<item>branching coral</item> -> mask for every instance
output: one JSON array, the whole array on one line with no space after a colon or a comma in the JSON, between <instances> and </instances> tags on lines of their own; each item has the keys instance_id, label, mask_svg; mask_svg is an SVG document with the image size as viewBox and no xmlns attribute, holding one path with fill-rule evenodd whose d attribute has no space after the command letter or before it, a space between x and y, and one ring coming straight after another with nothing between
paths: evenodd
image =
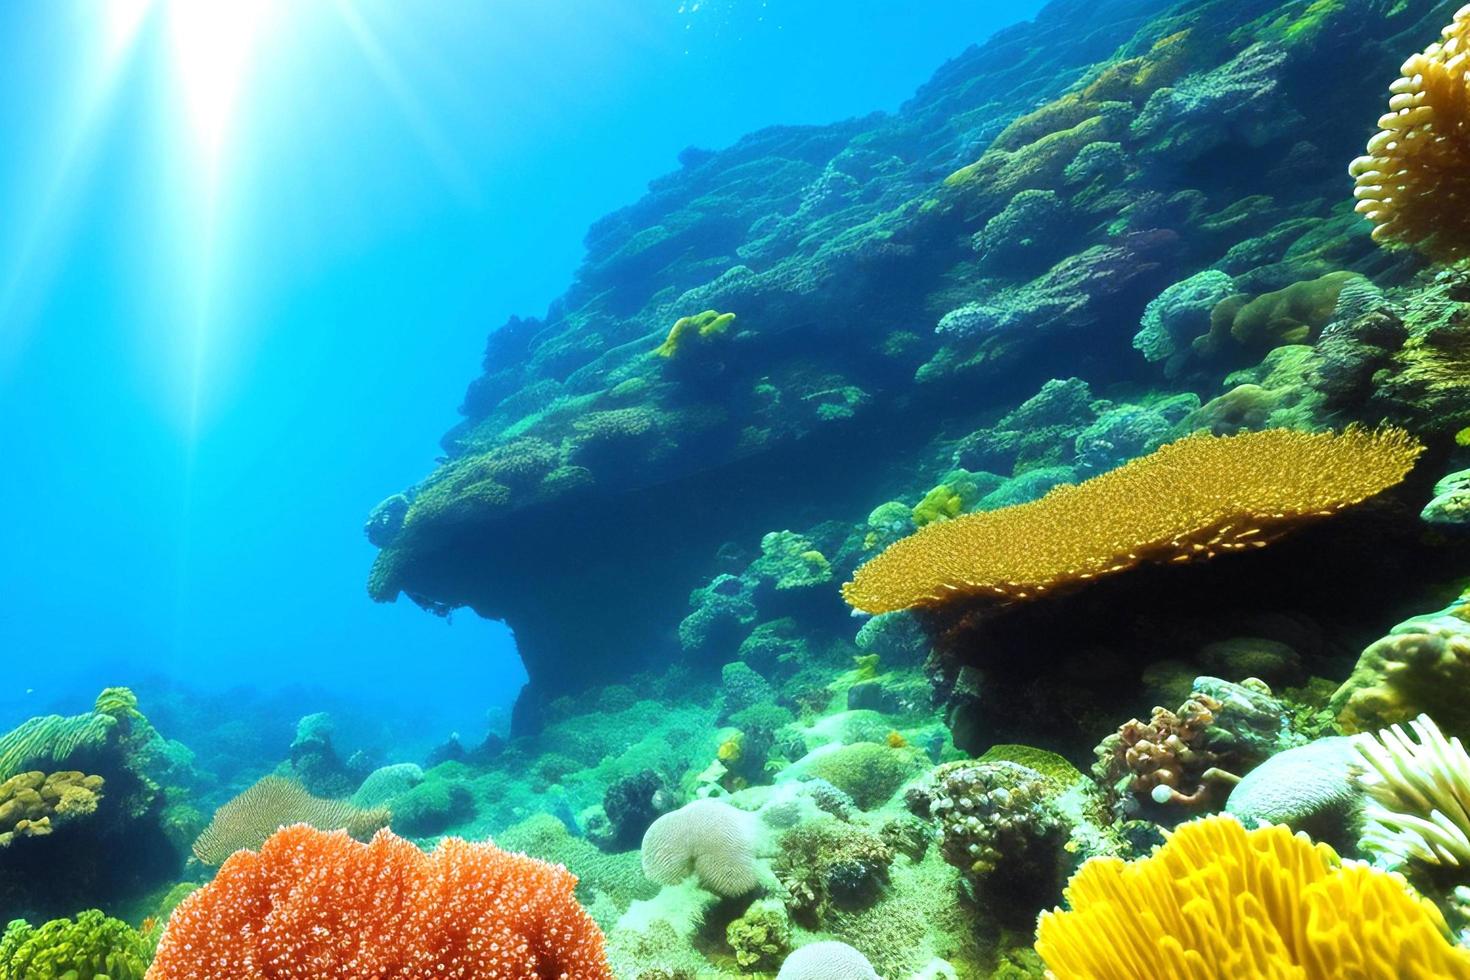
<instances>
[{"instance_id":1,"label":"branching coral","mask_svg":"<svg viewBox=\"0 0 1470 980\"><path fill-rule=\"evenodd\" d=\"M0 784L0 849L10 845L16 838L42 836L51 833L56 827L73 819L94 813L102 796L103 778L76 772L44 773L32 772L20 774Z\"/></svg>"},{"instance_id":2,"label":"branching coral","mask_svg":"<svg viewBox=\"0 0 1470 980\"><path fill-rule=\"evenodd\" d=\"M122 921L108 917L98 910L88 910L71 919L56 919L34 928L22 919L11 922L0 938L0 980L144 980L151 953L146 939Z\"/></svg>"},{"instance_id":3,"label":"branching coral","mask_svg":"<svg viewBox=\"0 0 1470 980\"><path fill-rule=\"evenodd\" d=\"M1416 248L1437 259L1454 260L1470 252L1470 5L1459 9L1439 40L1404 62L1401 77L1390 86L1389 112L1379 119L1380 131L1368 142L1366 154L1354 160L1349 170L1356 182L1357 211L1374 223L1373 238L1379 242L1393 241Z\"/></svg>"},{"instance_id":4,"label":"branching coral","mask_svg":"<svg viewBox=\"0 0 1470 980\"><path fill-rule=\"evenodd\" d=\"M894 544L861 568L844 588L844 597L855 607L870 614L943 603L967 595L999 602L1025 599L1150 562L1182 562L1261 547L1297 527L1354 505L1400 482L1412 468L1423 447L1403 430L1350 428L1340 434L1274 430L1224 437L1195 434L1082 484L1058 486L1038 501L931 524Z\"/></svg>"},{"instance_id":5,"label":"branching coral","mask_svg":"<svg viewBox=\"0 0 1470 980\"><path fill-rule=\"evenodd\" d=\"M1447 865L1461 869L1470 864L1470 760L1459 738L1447 739L1428 716L1422 715L1409 723L1417 742L1397 724L1374 735L1358 734L1351 742L1367 765L1358 780L1370 797L1364 809L1363 848L1377 854L1392 868Z\"/></svg>"},{"instance_id":6,"label":"branching coral","mask_svg":"<svg viewBox=\"0 0 1470 980\"><path fill-rule=\"evenodd\" d=\"M429 855L385 830L363 845L341 832L327 833L298 825L275 832L258 853L246 851L229 858L213 881L184 900L173 913L148 976L152 980L215 980L261 976L261 964L269 964L271 978L290 980L327 977L400 977L455 976L497 980L569 977L610 980L601 931L572 895L576 878L561 867L503 851L491 844L448 839Z\"/></svg>"},{"instance_id":7,"label":"branching coral","mask_svg":"<svg viewBox=\"0 0 1470 980\"><path fill-rule=\"evenodd\" d=\"M1098 761L1093 769L1106 790L1121 806L1123 815L1128 815L1127 806L1134 797L1152 799L1154 803L1192 807L1203 806L1221 782L1214 777L1218 756L1203 744L1221 703L1208 695L1196 693L1186 700L1177 713L1157 706L1147 724L1135 718L1122 725L1116 733L1107 737L1097 748Z\"/></svg>"},{"instance_id":8,"label":"branching coral","mask_svg":"<svg viewBox=\"0 0 1470 980\"><path fill-rule=\"evenodd\" d=\"M1357 863L1340 864L1333 850L1277 825L1248 831L1232 817L1215 816L1184 824L1152 856L1129 864L1115 858L1092 858L1072 879L1065 894L1070 909L1041 914L1036 948L1058 980L1132 980L1139 977L1292 977L1315 980L1350 976L1416 978L1470 977L1470 953L1450 945L1445 920L1433 905L1411 893L1401 877Z\"/></svg>"},{"instance_id":9,"label":"branching coral","mask_svg":"<svg viewBox=\"0 0 1470 980\"><path fill-rule=\"evenodd\" d=\"M390 815L386 808L361 809L348 801L315 797L295 781L268 775L219 808L193 845L194 854L205 864L219 865L237 851L259 848L279 827L302 823L321 830L346 830L354 837L367 838L388 824Z\"/></svg>"}]
</instances>

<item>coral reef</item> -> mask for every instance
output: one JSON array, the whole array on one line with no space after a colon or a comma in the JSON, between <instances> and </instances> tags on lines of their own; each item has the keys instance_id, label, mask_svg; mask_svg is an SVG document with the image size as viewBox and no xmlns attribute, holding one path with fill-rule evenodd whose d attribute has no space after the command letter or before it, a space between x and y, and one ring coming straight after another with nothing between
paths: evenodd
<instances>
[{"instance_id":1,"label":"coral reef","mask_svg":"<svg viewBox=\"0 0 1470 980\"><path fill-rule=\"evenodd\" d=\"M566 870L484 844L448 840L429 855L384 830L365 845L340 832L328 833L297 825L275 832L258 852L238 852L225 863L214 880L184 900L169 919L149 975L154 980L185 980L250 975L258 963L271 963L275 976L307 978L328 975L460 974L486 978L610 978L600 930L571 895L575 880Z\"/></svg>"},{"instance_id":2,"label":"coral reef","mask_svg":"<svg viewBox=\"0 0 1470 980\"><path fill-rule=\"evenodd\" d=\"M1347 975L1435 977L1470 976L1470 954L1449 944L1444 918L1429 902L1410 893L1400 878L1362 865L1341 865L1332 850L1278 826L1247 831L1233 818L1216 816L1182 825L1154 855L1131 864L1102 857L1085 864L1066 888L1069 909L1042 913L1036 947L1057 978L1218 975L1332 977Z\"/></svg>"},{"instance_id":3,"label":"coral reef","mask_svg":"<svg viewBox=\"0 0 1470 980\"><path fill-rule=\"evenodd\" d=\"M877 980L878 975L866 958L854 948L844 943L835 941L823 941L805 945L787 957L777 975L777 980Z\"/></svg>"},{"instance_id":4,"label":"coral reef","mask_svg":"<svg viewBox=\"0 0 1470 980\"><path fill-rule=\"evenodd\" d=\"M1301 524L1358 503L1400 482L1413 466L1423 447L1402 431L1350 429L1338 435L1275 430L1226 438L1190 437L1078 486L1058 488L1037 502L931 525L889 547L883 554L864 565L844 587L844 595L852 606L872 614L945 602L960 594L1014 601L1128 569L1143 561L1178 562L1264 545Z\"/></svg>"}]
</instances>

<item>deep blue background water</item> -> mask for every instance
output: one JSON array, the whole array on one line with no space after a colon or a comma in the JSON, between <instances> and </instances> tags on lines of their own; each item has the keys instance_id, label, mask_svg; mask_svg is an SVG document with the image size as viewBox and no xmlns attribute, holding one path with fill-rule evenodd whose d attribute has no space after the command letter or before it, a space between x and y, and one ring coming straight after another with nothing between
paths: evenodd
<instances>
[{"instance_id":1,"label":"deep blue background water","mask_svg":"<svg viewBox=\"0 0 1470 980\"><path fill-rule=\"evenodd\" d=\"M469 0L282 3L256 35L228 112L200 121L240 25L207 23L260 1L201 3L203 26L180 25L167 0L144 12L131 45L106 53L99 5L81 0L14 0L0 5L0 130L9 135L0 165L0 673L0 729L41 710L82 710L102 684L133 683L145 693L165 680L203 690L317 688L296 698L303 710L334 700L416 719L423 738L483 730L485 710L512 699L523 677L507 630L464 613L448 625L407 604L372 605L362 586L374 553L361 534L361 519L377 500L427 473L488 332L510 313L537 314L566 285L590 221L632 200L689 145L719 147L764 124L823 122L898 105L944 60L1040 3L939 0ZM148 0L108 0L116 12Z\"/></svg>"}]
</instances>

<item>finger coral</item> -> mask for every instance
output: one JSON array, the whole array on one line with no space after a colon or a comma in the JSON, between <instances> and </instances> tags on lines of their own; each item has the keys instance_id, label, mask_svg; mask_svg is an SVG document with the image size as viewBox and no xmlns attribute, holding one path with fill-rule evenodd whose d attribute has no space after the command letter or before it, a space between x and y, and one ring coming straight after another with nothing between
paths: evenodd
<instances>
[{"instance_id":1,"label":"finger coral","mask_svg":"<svg viewBox=\"0 0 1470 980\"><path fill-rule=\"evenodd\" d=\"M1036 948L1057 980L1132 980L1139 977L1292 977L1314 980L1343 977L1470 978L1470 954L1450 944L1444 919L1434 906L1411 891L1401 877L1356 862L1341 863L1332 849L1276 825L1248 831L1234 818L1215 815L1183 825L1151 856L1128 864L1115 858L1094 858L1083 865L1066 889L1069 911L1055 910L1040 917Z\"/></svg>"},{"instance_id":2,"label":"finger coral","mask_svg":"<svg viewBox=\"0 0 1470 980\"><path fill-rule=\"evenodd\" d=\"M386 808L361 809L348 801L316 797L295 781L275 776L266 776L219 808L193 845L194 855L207 865L219 865L237 851L257 849L280 827L301 823L322 830L345 830L353 837L366 838L389 824L390 813Z\"/></svg>"},{"instance_id":3,"label":"finger coral","mask_svg":"<svg viewBox=\"0 0 1470 980\"><path fill-rule=\"evenodd\" d=\"M1349 172L1356 182L1357 211L1374 223L1373 239L1411 246L1438 260L1455 260L1470 252L1470 8L1469 4L1458 11L1437 42L1405 61L1400 78L1390 85L1389 111L1378 120L1380 131L1368 142L1366 154L1352 161Z\"/></svg>"},{"instance_id":4,"label":"finger coral","mask_svg":"<svg viewBox=\"0 0 1470 980\"><path fill-rule=\"evenodd\" d=\"M1261 547L1297 527L1355 505L1402 481L1424 448L1403 430L1350 428L1339 434L1277 429L1225 437L1195 434L1081 484L1058 486L1038 501L934 523L895 543L859 569L842 590L850 606L874 614L912 607L939 605L960 596L982 597L997 602L1022 600L1150 562L1182 562Z\"/></svg>"},{"instance_id":5,"label":"finger coral","mask_svg":"<svg viewBox=\"0 0 1470 980\"><path fill-rule=\"evenodd\" d=\"M213 881L185 899L171 915L148 980L244 980L268 976L274 980L304 980L331 977L473 977L479 980L532 980L536 978L610 980L602 933L572 894L577 879L564 868L503 851L493 845L448 839L429 855L385 830L363 845L341 832L322 832L300 824L275 832L258 853L241 851L226 861Z\"/></svg>"}]
</instances>

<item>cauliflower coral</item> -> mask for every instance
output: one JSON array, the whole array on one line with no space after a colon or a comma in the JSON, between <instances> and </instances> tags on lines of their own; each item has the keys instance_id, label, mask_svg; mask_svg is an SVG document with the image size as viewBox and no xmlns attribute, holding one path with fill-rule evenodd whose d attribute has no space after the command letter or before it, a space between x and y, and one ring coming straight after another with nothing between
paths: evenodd
<instances>
[{"instance_id":1,"label":"cauliflower coral","mask_svg":"<svg viewBox=\"0 0 1470 980\"><path fill-rule=\"evenodd\" d=\"M324 978L474 978L478 980L612 980L601 931L572 895L577 879L564 868L500 850L492 844L448 839L429 855L385 829L364 845L345 834L298 825L276 831L257 852L241 851L227 860L214 880L178 905L164 934L147 980L320 980Z\"/></svg>"}]
</instances>

